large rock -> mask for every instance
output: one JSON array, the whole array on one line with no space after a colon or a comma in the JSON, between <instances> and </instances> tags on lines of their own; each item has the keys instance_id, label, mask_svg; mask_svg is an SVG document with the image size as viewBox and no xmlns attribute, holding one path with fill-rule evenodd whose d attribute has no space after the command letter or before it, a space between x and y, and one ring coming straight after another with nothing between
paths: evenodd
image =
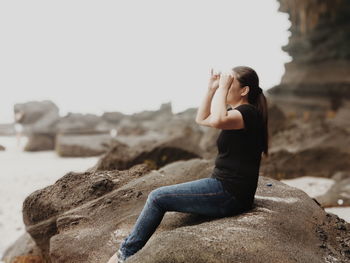
<instances>
[{"instance_id":1,"label":"large rock","mask_svg":"<svg viewBox=\"0 0 350 263\"><path fill-rule=\"evenodd\" d=\"M184 213L170 212L166 213L159 227L144 248L130 258L128 262L156 263L165 262L236 262L302 262L348 262L350 258L350 242L349 237L350 225L332 214L328 214L312 199L302 191L270 178L260 176L254 208L242 214L223 218L213 218ZM36 191L26 198L23 205L23 218L27 230L41 249L45 258L50 262L107 262L111 255L115 253L122 240L131 230L150 192L160 186L175 184L208 177L213 169L213 161L194 159L193 160L176 162L166 166L159 170L149 170L146 165L138 165L124 171L112 171L76 173L68 173L54 184L43 189Z\"/></svg>"}]
</instances>

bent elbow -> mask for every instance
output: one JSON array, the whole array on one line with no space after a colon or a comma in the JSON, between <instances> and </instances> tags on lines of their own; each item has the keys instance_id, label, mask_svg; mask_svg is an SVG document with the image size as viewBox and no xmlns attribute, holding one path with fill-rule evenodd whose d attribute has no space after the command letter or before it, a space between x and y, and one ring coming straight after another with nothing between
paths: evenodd
<instances>
[{"instance_id":1,"label":"bent elbow","mask_svg":"<svg viewBox=\"0 0 350 263\"><path fill-rule=\"evenodd\" d=\"M219 128L221 123L220 120L216 119L211 119L209 122L211 127L212 126L214 128Z\"/></svg>"}]
</instances>

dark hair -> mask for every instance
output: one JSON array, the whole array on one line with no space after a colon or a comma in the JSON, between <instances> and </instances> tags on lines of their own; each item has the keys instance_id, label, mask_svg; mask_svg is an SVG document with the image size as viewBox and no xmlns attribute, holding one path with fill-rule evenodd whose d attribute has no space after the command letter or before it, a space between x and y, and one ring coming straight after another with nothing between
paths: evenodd
<instances>
[{"instance_id":1,"label":"dark hair","mask_svg":"<svg viewBox=\"0 0 350 263\"><path fill-rule=\"evenodd\" d=\"M236 74L241 87L249 86L248 102L256 107L262 116L263 120L264 129L263 140L263 151L266 157L268 156L269 133L268 130L268 114L267 103L266 98L261 89L259 85L259 79L257 73L252 68L245 66L237 66L232 69Z\"/></svg>"}]
</instances>

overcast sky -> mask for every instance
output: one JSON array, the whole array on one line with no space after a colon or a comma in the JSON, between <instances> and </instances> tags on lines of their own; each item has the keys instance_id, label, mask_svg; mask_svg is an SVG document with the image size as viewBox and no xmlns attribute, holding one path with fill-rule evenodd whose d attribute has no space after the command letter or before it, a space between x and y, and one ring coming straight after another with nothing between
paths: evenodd
<instances>
[{"instance_id":1,"label":"overcast sky","mask_svg":"<svg viewBox=\"0 0 350 263\"><path fill-rule=\"evenodd\" d=\"M101 115L105 111L119 111L130 114L144 110L157 110L162 103L171 101L174 113L193 107L198 107L206 91L210 68L225 70L238 65L245 65L253 67L260 77L260 86L265 90L279 83L284 70L284 64L292 59L280 49L288 42L290 24L287 14L277 12L279 5L276 0L190 0L157 0L93 1L87 0L33 1L0 1L0 86L2 93L0 97L0 123L13 121L13 104L35 100L51 100L59 106L62 117L69 112L93 113Z\"/></svg>"}]
</instances>

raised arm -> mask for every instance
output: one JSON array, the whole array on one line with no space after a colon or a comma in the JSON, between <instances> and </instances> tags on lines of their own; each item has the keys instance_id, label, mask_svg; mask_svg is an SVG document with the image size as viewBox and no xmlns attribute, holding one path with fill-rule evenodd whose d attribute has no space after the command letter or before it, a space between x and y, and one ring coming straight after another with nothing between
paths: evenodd
<instances>
[{"instance_id":1,"label":"raised arm","mask_svg":"<svg viewBox=\"0 0 350 263\"><path fill-rule=\"evenodd\" d=\"M203 99L201 104L198 109L196 119L196 123L198 123L199 125L210 126L211 128L210 117L211 119L210 113L211 103L215 93L215 90L211 90L209 88Z\"/></svg>"},{"instance_id":2,"label":"raised arm","mask_svg":"<svg viewBox=\"0 0 350 263\"><path fill-rule=\"evenodd\" d=\"M219 86L220 72L213 74L213 69L211 69L211 74L209 79L208 88L206 93L203 99L201 104L198 109L196 118L196 122L200 125L210 126L211 128L211 121L210 123L211 114L210 116L211 110L211 103L216 91Z\"/></svg>"},{"instance_id":3,"label":"raised arm","mask_svg":"<svg viewBox=\"0 0 350 263\"><path fill-rule=\"evenodd\" d=\"M213 126L217 126L219 124L227 117L227 110L226 99L228 92L230 86L233 80L233 77L229 74L224 74L220 76L219 85L218 89L217 90L215 98L214 97L213 102L211 114L211 122Z\"/></svg>"}]
</instances>

